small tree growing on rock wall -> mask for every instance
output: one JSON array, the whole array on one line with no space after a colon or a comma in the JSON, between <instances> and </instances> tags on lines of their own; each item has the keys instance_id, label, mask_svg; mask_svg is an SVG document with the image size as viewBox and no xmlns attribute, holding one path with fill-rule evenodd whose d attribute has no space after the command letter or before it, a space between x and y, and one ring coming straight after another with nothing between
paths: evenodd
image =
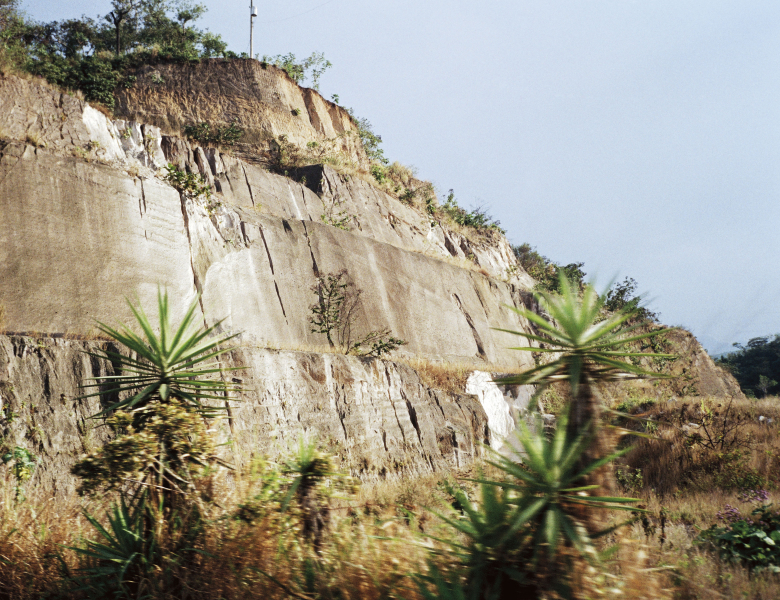
<instances>
[{"instance_id":1,"label":"small tree growing on rock wall","mask_svg":"<svg viewBox=\"0 0 780 600\"><path fill-rule=\"evenodd\" d=\"M392 351L405 344L404 340L392 336L389 328L369 331L365 334L357 334L357 322L360 312L362 290L356 287L349 277L347 270L342 270L337 273L330 273L319 277L311 289L317 296L319 300L310 306L311 315L309 319L312 332L325 334L330 346L337 348L345 354L379 357Z\"/></svg>"}]
</instances>

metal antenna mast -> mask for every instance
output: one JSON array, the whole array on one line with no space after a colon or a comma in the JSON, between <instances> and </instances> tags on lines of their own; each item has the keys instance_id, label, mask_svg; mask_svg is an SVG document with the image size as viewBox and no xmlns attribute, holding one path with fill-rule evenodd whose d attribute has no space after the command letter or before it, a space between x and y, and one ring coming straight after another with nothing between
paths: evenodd
<instances>
[{"instance_id":1,"label":"metal antenna mast","mask_svg":"<svg viewBox=\"0 0 780 600\"><path fill-rule=\"evenodd\" d=\"M250 58L254 58L253 45L253 38L254 18L258 16L258 12L257 7L254 6L254 0L250 0Z\"/></svg>"}]
</instances>

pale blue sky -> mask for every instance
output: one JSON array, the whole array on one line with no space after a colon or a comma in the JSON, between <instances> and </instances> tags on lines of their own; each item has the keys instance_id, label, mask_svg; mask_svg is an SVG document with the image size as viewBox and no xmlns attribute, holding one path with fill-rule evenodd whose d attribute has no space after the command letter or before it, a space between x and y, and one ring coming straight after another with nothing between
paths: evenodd
<instances>
[{"instance_id":1,"label":"pale blue sky","mask_svg":"<svg viewBox=\"0 0 780 600\"><path fill-rule=\"evenodd\" d=\"M462 206L488 206L516 244L526 241L557 262L585 261L587 272L604 285L614 277L634 276L665 323L689 327L712 352L728 350L732 342L780 332L780 50L780 3L775 1L661 0L412 1L292 0L284 3L260 1L255 33L255 53L264 54L324 52L335 66L320 80L323 95L339 94L341 102L370 120L383 139L387 157L418 167L420 176L434 182L442 193L453 187ZM200 25L223 35L235 52L248 51L248 0L203 0L210 10ZM109 0L22 0L28 15L41 21L108 12Z\"/></svg>"}]
</instances>

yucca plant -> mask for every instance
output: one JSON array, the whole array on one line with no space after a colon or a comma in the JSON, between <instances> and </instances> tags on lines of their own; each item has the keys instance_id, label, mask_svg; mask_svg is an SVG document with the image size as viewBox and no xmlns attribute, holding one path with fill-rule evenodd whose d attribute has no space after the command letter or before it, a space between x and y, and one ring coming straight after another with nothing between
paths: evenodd
<instances>
[{"instance_id":1,"label":"yucca plant","mask_svg":"<svg viewBox=\"0 0 780 600\"><path fill-rule=\"evenodd\" d=\"M560 294L537 292L535 296L550 318L546 318L530 310L511 308L536 326L537 334L501 329L506 332L539 342L541 347L521 346L512 349L524 351L561 354L556 360L541 364L525 372L498 380L502 384L538 384L542 387L561 381L569 381L572 397L567 427L572 438L582 433L591 441L582 454L583 461L591 462L607 455L610 451L600 431L601 409L596 387L602 382L646 378L661 378L665 375L649 371L622 359L637 357L675 358L671 354L635 352L626 349L627 344L666 333L670 329L659 329L637 333L645 324L626 325L636 314L637 309L618 311L601 320L606 296L600 296L592 285L586 285L580 294L579 287L560 274L559 281Z\"/></svg>"},{"instance_id":2,"label":"yucca plant","mask_svg":"<svg viewBox=\"0 0 780 600\"><path fill-rule=\"evenodd\" d=\"M488 462L501 471L501 479L473 479L480 487L480 503L473 503L461 489L451 486L450 491L464 511L462 518L439 516L461 535L457 541L440 538L450 549L463 567L461 581L445 578L437 569L419 579L424 594L429 597L433 585L439 597L469 600L499 600L522 597L536 597L539 590L553 588L565 598L570 590L567 565L575 555L587 561L598 561L592 539L613 531L612 527L589 533L582 517L582 509L636 511L635 498L592 496L584 494L595 489L596 485L584 486L577 484L590 473L622 455L625 451L617 452L582 466L582 457L590 442L586 435L572 435L566 426L567 418L564 413L553 436L533 435L522 422L517 432L519 446L523 451L522 464L516 456L507 456L494 452L496 459Z\"/></svg>"},{"instance_id":3,"label":"yucca plant","mask_svg":"<svg viewBox=\"0 0 780 600\"><path fill-rule=\"evenodd\" d=\"M297 498L302 515L304 536L313 542L314 550L320 550L323 536L330 520L328 498L323 495L322 484L333 478L342 478L346 477L334 471L332 457L319 449L316 439L301 436L297 451L283 464L283 472L293 478L288 491L282 502L282 511L286 511L293 497Z\"/></svg>"},{"instance_id":4,"label":"yucca plant","mask_svg":"<svg viewBox=\"0 0 780 600\"><path fill-rule=\"evenodd\" d=\"M99 391L86 395L81 398L97 396L104 398L116 394L128 395L123 399L115 402L92 418L99 418L120 410L130 411L135 425L147 419L154 403L164 403L174 398L187 408L205 417L217 416L225 409L224 405L204 404L204 400L224 402L231 391L239 391L236 386L217 377L226 369L213 360L231 349L221 346L238 334L220 337L213 336L221 322L207 328L198 325L196 311L199 304L197 298L190 306L178 326L174 327L170 319L168 294L158 290L159 333L156 332L142 308L127 301L143 334L139 335L125 325L114 328L102 323L97 324L100 330L129 350L134 356L108 350L89 354L97 358L110 360L121 374L93 378L95 383L84 387L99 387Z\"/></svg>"},{"instance_id":5,"label":"yucca plant","mask_svg":"<svg viewBox=\"0 0 780 600\"><path fill-rule=\"evenodd\" d=\"M158 334L141 308L128 303L143 334L139 335L126 326L115 328L99 323L99 329L130 350L128 355L109 350L87 353L97 358L110 360L119 374L92 378L95 383L84 387L100 387L98 391L82 397L120 395L120 399L92 417L99 418L111 415L108 422L117 433L116 438L75 465L73 472L83 478L82 491L93 491L102 486L124 490L147 491L162 501L191 492L193 485L191 469L223 462L216 456L206 423L207 419L224 414L230 394L238 389L234 384L225 382L220 376L225 370L214 359L231 349L221 346L234 336L214 337L213 333L219 324L204 329L196 323L197 298L189 307L179 325L175 327L171 324L167 292L158 291Z\"/></svg>"},{"instance_id":6,"label":"yucca plant","mask_svg":"<svg viewBox=\"0 0 780 600\"><path fill-rule=\"evenodd\" d=\"M143 500L131 508L122 498L119 503L114 505L107 516L107 527L103 526L96 518L89 514L84 515L100 536L97 540L86 540L83 546L69 547L82 558L82 565L72 579L76 586L73 592L87 592L90 597L115 598L140 598L151 597L157 554L159 550L155 538L145 535L146 504Z\"/></svg>"},{"instance_id":7,"label":"yucca plant","mask_svg":"<svg viewBox=\"0 0 780 600\"><path fill-rule=\"evenodd\" d=\"M81 552L87 562L83 575L91 589L101 585L102 573L112 573L121 568L121 585L112 587L118 597L142 595L148 562L158 578L169 575L174 565L194 558L192 546L202 530L202 499L196 492L195 480L213 464L226 464L217 455L207 420L223 414L231 393L239 388L221 379L224 369L215 360L230 349L222 345L234 336L213 336L216 326L205 328L196 323L197 299L191 304L178 326L171 325L168 295L158 290L158 326L156 331L142 309L129 303L142 336L125 326L113 328L101 323L99 329L127 348L128 354L110 350L88 353L94 357L111 361L117 374L94 378L89 386L101 388L82 397L118 395L119 399L92 417L103 418L116 434L112 440L74 465L72 472L82 478L81 492L93 493L102 490L119 490L121 503L108 514L109 529L105 529L91 516L86 516L105 541L89 543ZM149 552L165 544L164 550ZM169 590L176 590L175 580Z\"/></svg>"}]
</instances>

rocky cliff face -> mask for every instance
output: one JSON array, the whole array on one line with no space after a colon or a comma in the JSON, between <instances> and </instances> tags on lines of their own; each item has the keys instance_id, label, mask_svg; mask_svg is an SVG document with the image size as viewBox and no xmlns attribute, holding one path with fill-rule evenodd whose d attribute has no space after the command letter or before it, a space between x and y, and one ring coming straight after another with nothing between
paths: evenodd
<instances>
[{"instance_id":1,"label":"rocky cliff face","mask_svg":"<svg viewBox=\"0 0 780 600\"><path fill-rule=\"evenodd\" d=\"M0 338L0 392L6 438L34 446L47 460L45 485L65 489L72 485L65 467L86 444L86 417L96 407L76 401L83 378L109 370L80 354L92 343L57 338L91 336L96 322L131 322L125 297L153 308L159 285L167 288L176 312L181 312L199 295L202 321L239 334L240 345L227 362L249 367L243 374L248 391L234 410L228 433L236 440L236 460L273 447L274 435L286 439L300 431L315 431L335 446L352 472L368 478L394 472L421 472L462 466L478 454L488 428L504 433L508 419L528 397L528 391L477 393L489 405L491 420L474 397L450 395L423 387L413 370L395 363L330 355L324 335L310 331L312 287L318 276L345 270L364 295L355 326L365 332L386 327L407 343L398 354L469 365L482 370L518 371L534 364L531 354L506 349L524 342L495 328L531 332L529 323L507 307L533 306L530 290L534 282L518 264L506 239L499 235L463 235L362 180L322 166L306 167L283 178L233 154L194 145L180 138L174 130L191 121L249 118L258 141L267 132L314 140L348 131L350 118L310 90L299 89L280 71L249 61L209 62L198 65L155 67L156 73L140 71L138 87L119 93L122 112L135 118L111 120L79 99L32 80L0 76L0 308L4 309L5 331L32 335ZM707 357L691 337L686 367L689 373L703 373L699 393L729 393L729 377L706 368ZM162 167L168 164L203 177L215 195L209 202L176 190L164 180ZM346 229L328 225L333 214L349 217ZM362 161L361 149L347 145L343 150ZM166 128L139 121L143 116Z\"/></svg>"},{"instance_id":2,"label":"rocky cliff face","mask_svg":"<svg viewBox=\"0 0 780 600\"><path fill-rule=\"evenodd\" d=\"M231 403L230 418L217 427L224 441L234 442L224 452L226 460L240 466L260 454L276 454L292 445L302 433L313 434L341 460L341 468L363 479L427 473L464 467L482 453L482 445L491 442L485 411L474 397L427 389L410 367L387 361L362 359L340 355L239 348L225 357L225 367L245 367L234 372L245 391L238 402ZM8 446L28 447L43 460L36 472L35 485L58 494L73 494L77 482L68 471L75 458L105 442L109 433L102 424L89 418L102 408L96 399L77 399L86 392L82 387L92 377L115 374L110 363L86 355L110 347L108 342L10 336L0 336L0 436Z\"/></svg>"},{"instance_id":3,"label":"rocky cliff face","mask_svg":"<svg viewBox=\"0 0 780 600\"><path fill-rule=\"evenodd\" d=\"M136 71L137 82L130 88L117 91L117 113L134 121L156 125L171 133L181 132L185 126L208 122L214 127L228 125L235 121L245 130L240 147L254 154L266 152L271 141L283 135L293 144L303 148L309 143L330 140L351 160L360 166L367 168L367 159L358 138L353 120L343 108L325 99L314 90L300 87L281 69L252 60L209 59L198 63L146 66Z\"/></svg>"}]
</instances>

